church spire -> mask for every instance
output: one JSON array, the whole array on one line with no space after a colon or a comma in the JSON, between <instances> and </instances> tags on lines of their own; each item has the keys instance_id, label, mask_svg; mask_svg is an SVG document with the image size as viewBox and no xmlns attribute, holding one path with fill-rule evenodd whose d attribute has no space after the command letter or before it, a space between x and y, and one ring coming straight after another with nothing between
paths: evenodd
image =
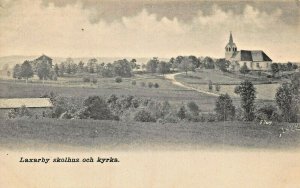
<instances>
[{"instance_id":1,"label":"church spire","mask_svg":"<svg viewBox=\"0 0 300 188\"><path fill-rule=\"evenodd\" d=\"M229 43L232 44L233 42L232 32L230 30L230 34Z\"/></svg>"}]
</instances>

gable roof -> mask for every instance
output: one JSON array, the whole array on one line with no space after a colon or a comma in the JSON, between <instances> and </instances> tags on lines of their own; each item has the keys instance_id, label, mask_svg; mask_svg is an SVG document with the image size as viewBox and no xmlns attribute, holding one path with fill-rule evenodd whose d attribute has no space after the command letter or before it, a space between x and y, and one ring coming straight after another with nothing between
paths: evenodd
<instances>
[{"instance_id":1,"label":"gable roof","mask_svg":"<svg viewBox=\"0 0 300 188\"><path fill-rule=\"evenodd\" d=\"M260 50L256 51L245 50L241 50L236 53L233 54L232 57L233 60L242 61L251 61L255 62L268 61L272 61L264 52Z\"/></svg>"},{"instance_id":2,"label":"gable roof","mask_svg":"<svg viewBox=\"0 0 300 188\"><path fill-rule=\"evenodd\" d=\"M49 98L15 98L7 99L1 98L0 101L0 109L4 109L19 108L23 106L25 106L29 108L48 108L53 107L53 105Z\"/></svg>"},{"instance_id":3,"label":"gable roof","mask_svg":"<svg viewBox=\"0 0 300 188\"><path fill-rule=\"evenodd\" d=\"M37 58L36 60L47 60L51 61L53 60L49 57L43 54L43 55Z\"/></svg>"}]
</instances>

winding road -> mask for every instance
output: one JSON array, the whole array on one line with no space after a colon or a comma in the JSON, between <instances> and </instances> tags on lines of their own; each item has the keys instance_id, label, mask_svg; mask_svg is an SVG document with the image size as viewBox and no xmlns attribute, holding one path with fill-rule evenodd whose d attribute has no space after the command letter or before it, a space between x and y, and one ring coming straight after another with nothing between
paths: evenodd
<instances>
[{"instance_id":1,"label":"winding road","mask_svg":"<svg viewBox=\"0 0 300 188\"><path fill-rule=\"evenodd\" d=\"M174 73L172 74L168 74L164 75L164 77L172 82L172 84L179 86L183 88L184 88L196 91L200 93L206 94L212 96L216 96L216 97L220 96L220 95L213 93L198 89L194 88L195 87L188 86L182 83L177 81L175 78L176 75L181 74L183 73Z\"/></svg>"}]
</instances>

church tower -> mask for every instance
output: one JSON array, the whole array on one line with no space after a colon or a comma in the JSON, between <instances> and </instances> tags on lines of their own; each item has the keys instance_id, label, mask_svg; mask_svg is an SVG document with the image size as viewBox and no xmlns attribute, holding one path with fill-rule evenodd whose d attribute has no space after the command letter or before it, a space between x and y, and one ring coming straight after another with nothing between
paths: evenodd
<instances>
[{"instance_id":1,"label":"church tower","mask_svg":"<svg viewBox=\"0 0 300 188\"><path fill-rule=\"evenodd\" d=\"M230 60L231 56L232 58L233 53L237 51L237 47L235 43L233 41L232 33L230 32L229 42L228 43L225 48L225 58L226 60Z\"/></svg>"}]
</instances>

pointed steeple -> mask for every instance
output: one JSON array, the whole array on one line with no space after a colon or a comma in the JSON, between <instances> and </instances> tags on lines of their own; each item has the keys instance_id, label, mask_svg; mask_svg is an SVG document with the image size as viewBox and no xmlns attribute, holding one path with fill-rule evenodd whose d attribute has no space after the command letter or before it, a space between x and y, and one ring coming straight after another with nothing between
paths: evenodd
<instances>
[{"instance_id":1,"label":"pointed steeple","mask_svg":"<svg viewBox=\"0 0 300 188\"><path fill-rule=\"evenodd\" d=\"M230 34L229 43L232 44L233 42L232 32L230 30Z\"/></svg>"}]
</instances>

